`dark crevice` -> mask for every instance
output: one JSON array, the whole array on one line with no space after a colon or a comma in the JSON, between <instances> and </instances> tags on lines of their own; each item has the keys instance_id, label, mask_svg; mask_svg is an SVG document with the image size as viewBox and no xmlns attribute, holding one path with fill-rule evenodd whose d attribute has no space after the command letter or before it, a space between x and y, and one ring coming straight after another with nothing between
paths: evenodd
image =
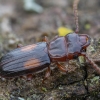
<instances>
[{"instance_id":1,"label":"dark crevice","mask_svg":"<svg viewBox=\"0 0 100 100\"><path fill-rule=\"evenodd\" d=\"M66 86L66 85L69 86L69 85L73 85L73 84L83 81L84 79L82 80L82 79L74 81L68 83L62 83L62 82L61 83L59 79L56 80L57 83L55 83L55 86L53 87L53 89L57 89L59 86ZM64 77L65 78L65 77ZM59 83L58 83L59 82Z\"/></svg>"}]
</instances>

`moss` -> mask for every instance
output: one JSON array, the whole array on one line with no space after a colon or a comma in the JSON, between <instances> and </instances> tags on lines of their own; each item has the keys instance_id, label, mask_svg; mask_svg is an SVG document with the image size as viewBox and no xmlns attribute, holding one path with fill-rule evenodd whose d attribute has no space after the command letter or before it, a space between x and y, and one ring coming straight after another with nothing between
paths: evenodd
<instances>
[{"instance_id":1,"label":"moss","mask_svg":"<svg viewBox=\"0 0 100 100\"><path fill-rule=\"evenodd\" d=\"M100 78L99 76L97 76L95 77L89 80L91 80L91 83L94 83L99 84Z\"/></svg>"},{"instance_id":2,"label":"moss","mask_svg":"<svg viewBox=\"0 0 100 100\"><path fill-rule=\"evenodd\" d=\"M40 88L43 90L41 91L47 92L47 89L44 87Z\"/></svg>"}]
</instances>

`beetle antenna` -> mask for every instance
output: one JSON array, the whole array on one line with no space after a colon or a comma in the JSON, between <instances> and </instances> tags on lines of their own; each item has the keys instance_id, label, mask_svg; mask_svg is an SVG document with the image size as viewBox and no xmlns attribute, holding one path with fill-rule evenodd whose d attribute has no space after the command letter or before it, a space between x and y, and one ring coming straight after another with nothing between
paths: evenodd
<instances>
[{"instance_id":1,"label":"beetle antenna","mask_svg":"<svg viewBox=\"0 0 100 100\"><path fill-rule=\"evenodd\" d=\"M97 63L96 65L92 59L91 59L86 55L85 57L89 62L97 73L100 75L100 69L97 65Z\"/></svg>"},{"instance_id":2,"label":"beetle antenna","mask_svg":"<svg viewBox=\"0 0 100 100\"><path fill-rule=\"evenodd\" d=\"M95 62L90 58L85 54L87 53L82 53L82 57L83 55L92 66L96 72L100 75L100 69L96 63L95 65Z\"/></svg>"},{"instance_id":3,"label":"beetle antenna","mask_svg":"<svg viewBox=\"0 0 100 100\"><path fill-rule=\"evenodd\" d=\"M77 8L79 1L80 0L74 0L73 9L75 20L76 28L75 33L79 33L79 25L78 16L78 12Z\"/></svg>"}]
</instances>

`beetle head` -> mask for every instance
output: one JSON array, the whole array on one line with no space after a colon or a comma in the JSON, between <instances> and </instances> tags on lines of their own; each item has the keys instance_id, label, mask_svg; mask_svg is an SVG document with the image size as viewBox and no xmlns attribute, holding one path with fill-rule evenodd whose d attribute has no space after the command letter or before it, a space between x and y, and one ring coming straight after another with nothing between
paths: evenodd
<instances>
[{"instance_id":1,"label":"beetle head","mask_svg":"<svg viewBox=\"0 0 100 100\"><path fill-rule=\"evenodd\" d=\"M90 44L90 37L88 35L84 34L79 34L81 35L74 33L72 33L65 36L65 37L67 44L67 54L69 59L79 58L77 57L84 54L85 54L86 50L86 49Z\"/></svg>"},{"instance_id":2,"label":"beetle head","mask_svg":"<svg viewBox=\"0 0 100 100\"><path fill-rule=\"evenodd\" d=\"M91 40L89 36L85 34L81 34L83 35L79 35L79 43L81 44L81 48L80 53L78 52L79 53L74 53L74 57L73 55L74 58L78 58L78 56L84 56L85 58L86 54L86 50L87 48L90 44L90 40Z\"/></svg>"},{"instance_id":3,"label":"beetle head","mask_svg":"<svg viewBox=\"0 0 100 100\"><path fill-rule=\"evenodd\" d=\"M90 37L88 35L84 34L83 35L79 35L79 39L82 49L81 47L81 52L85 52L87 47L90 45Z\"/></svg>"}]
</instances>

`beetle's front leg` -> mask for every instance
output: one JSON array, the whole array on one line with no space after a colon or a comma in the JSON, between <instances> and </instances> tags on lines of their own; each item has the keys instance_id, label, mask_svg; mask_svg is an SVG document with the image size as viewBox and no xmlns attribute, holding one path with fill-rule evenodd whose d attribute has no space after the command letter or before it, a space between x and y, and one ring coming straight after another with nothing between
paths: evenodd
<instances>
[{"instance_id":1,"label":"beetle's front leg","mask_svg":"<svg viewBox=\"0 0 100 100\"><path fill-rule=\"evenodd\" d=\"M50 67L49 66L48 69L46 71L45 76L42 82L43 84L44 82L50 75L51 71Z\"/></svg>"},{"instance_id":2,"label":"beetle's front leg","mask_svg":"<svg viewBox=\"0 0 100 100\"><path fill-rule=\"evenodd\" d=\"M48 43L48 39L46 35L43 40L43 41Z\"/></svg>"},{"instance_id":3,"label":"beetle's front leg","mask_svg":"<svg viewBox=\"0 0 100 100\"><path fill-rule=\"evenodd\" d=\"M64 72L68 72L65 67L66 66L61 65L60 63L56 62L57 67L62 71Z\"/></svg>"}]
</instances>

